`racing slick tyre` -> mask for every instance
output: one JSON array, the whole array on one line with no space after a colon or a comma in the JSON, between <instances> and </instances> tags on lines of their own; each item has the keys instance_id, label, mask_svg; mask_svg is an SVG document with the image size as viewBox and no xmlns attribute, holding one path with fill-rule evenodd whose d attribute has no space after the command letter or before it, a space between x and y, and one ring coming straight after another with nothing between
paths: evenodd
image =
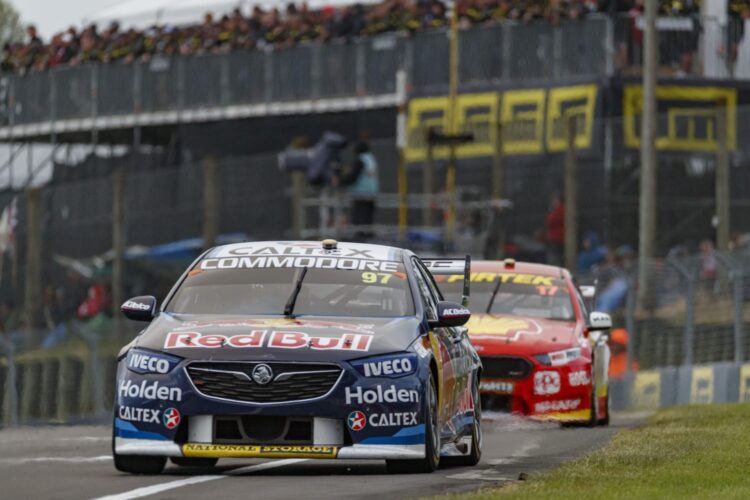
<instances>
[{"instance_id":1,"label":"racing slick tyre","mask_svg":"<svg viewBox=\"0 0 750 500\"><path fill-rule=\"evenodd\" d=\"M472 388L472 396L474 403L474 420L472 428L471 441L471 446L469 454L463 456L445 457L441 459L441 465L456 466L472 466L476 465L480 462L482 454L482 438L481 419L482 405L479 390L479 381Z\"/></svg>"},{"instance_id":2,"label":"racing slick tyre","mask_svg":"<svg viewBox=\"0 0 750 500\"><path fill-rule=\"evenodd\" d=\"M160 456L121 455L113 453L115 468L120 471L133 474L137 474L154 475L162 472L166 463L166 457Z\"/></svg>"},{"instance_id":3,"label":"racing slick tyre","mask_svg":"<svg viewBox=\"0 0 750 500\"><path fill-rule=\"evenodd\" d=\"M215 466L218 462L218 458L205 458L183 457L170 457L170 461L175 465L182 467L206 468L210 468Z\"/></svg>"},{"instance_id":4,"label":"racing slick tyre","mask_svg":"<svg viewBox=\"0 0 750 500\"><path fill-rule=\"evenodd\" d=\"M437 469L440 461L440 441L438 417L438 401L436 385L431 373L426 385L427 389L424 420L425 424L425 458L413 460L386 460L386 468L389 473L396 474L429 473Z\"/></svg>"},{"instance_id":5,"label":"racing slick tyre","mask_svg":"<svg viewBox=\"0 0 750 500\"><path fill-rule=\"evenodd\" d=\"M599 407L597 395L597 388L593 372L591 375L592 384L591 401L591 413L590 418L588 422L588 427L595 427L599 422Z\"/></svg>"}]
</instances>

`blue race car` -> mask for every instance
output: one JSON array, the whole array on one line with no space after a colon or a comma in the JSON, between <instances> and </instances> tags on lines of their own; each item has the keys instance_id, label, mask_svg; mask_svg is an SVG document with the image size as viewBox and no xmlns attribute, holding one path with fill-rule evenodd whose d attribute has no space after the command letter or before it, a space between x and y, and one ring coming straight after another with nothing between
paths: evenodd
<instances>
[{"instance_id":1,"label":"blue race car","mask_svg":"<svg viewBox=\"0 0 750 500\"><path fill-rule=\"evenodd\" d=\"M422 260L409 251L390 247L329 241L317 242L259 242L214 247L198 258L182 276L158 309L154 296L134 297L121 306L129 319L151 322L119 355L113 433L114 467L127 473L160 474L168 458L178 466L214 466L219 458L259 458L386 459L388 472L432 472L443 458L455 464L475 465L481 458L480 361L462 325L469 319L469 311L461 305L445 302Z\"/></svg>"}]
</instances>

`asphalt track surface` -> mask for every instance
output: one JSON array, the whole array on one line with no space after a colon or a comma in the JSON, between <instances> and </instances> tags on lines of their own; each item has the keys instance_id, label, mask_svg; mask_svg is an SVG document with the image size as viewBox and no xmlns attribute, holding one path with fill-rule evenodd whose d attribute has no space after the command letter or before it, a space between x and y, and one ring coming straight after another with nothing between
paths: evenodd
<instances>
[{"instance_id":1,"label":"asphalt track surface","mask_svg":"<svg viewBox=\"0 0 750 500\"><path fill-rule=\"evenodd\" d=\"M476 467L442 468L432 474L387 475L383 461L265 460L221 460L214 469L184 469L169 464L164 473L157 476L131 476L114 470L110 453L110 428L106 426L25 427L0 430L0 499L87 499L102 498L122 500L133 498L183 499L202 498L261 498L265 499L342 498L378 499L413 498L471 490L516 480L520 473L540 472L585 454L607 443L618 429L640 424L642 417L637 415L613 416L611 427L585 428L561 428L554 424L541 424L503 415L492 415L484 421L484 453L481 463Z\"/></svg>"}]
</instances>

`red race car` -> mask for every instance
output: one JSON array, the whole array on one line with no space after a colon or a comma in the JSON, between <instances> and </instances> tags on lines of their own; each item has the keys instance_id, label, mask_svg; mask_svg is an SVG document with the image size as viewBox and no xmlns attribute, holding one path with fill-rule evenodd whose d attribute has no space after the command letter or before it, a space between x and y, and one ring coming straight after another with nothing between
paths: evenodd
<instances>
[{"instance_id":1,"label":"red race car","mask_svg":"<svg viewBox=\"0 0 750 500\"><path fill-rule=\"evenodd\" d=\"M609 422L608 370L610 353L603 331L612 328L609 314L588 311L583 294L568 271L555 266L507 261L480 261L471 263L470 321L467 325L471 341L480 355L483 365L480 387L483 408L510 412L542 420L605 425ZM458 300L465 293L462 274L441 274L439 270L431 269L447 300ZM588 296L594 290L584 288Z\"/></svg>"}]
</instances>

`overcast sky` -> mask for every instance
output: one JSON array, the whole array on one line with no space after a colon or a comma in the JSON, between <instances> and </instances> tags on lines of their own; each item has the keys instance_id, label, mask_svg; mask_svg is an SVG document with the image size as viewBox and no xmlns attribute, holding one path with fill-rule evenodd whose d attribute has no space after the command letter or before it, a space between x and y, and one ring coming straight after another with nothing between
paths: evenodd
<instances>
[{"instance_id":1,"label":"overcast sky","mask_svg":"<svg viewBox=\"0 0 750 500\"><path fill-rule=\"evenodd\" d=\"M88 17L100 10L120 2L116 0L9 0L20 13L23 24L35 24L45 39L54 33L63 30L72 24L79 26L84 18Z\"/></svg>"}]
</instances>

